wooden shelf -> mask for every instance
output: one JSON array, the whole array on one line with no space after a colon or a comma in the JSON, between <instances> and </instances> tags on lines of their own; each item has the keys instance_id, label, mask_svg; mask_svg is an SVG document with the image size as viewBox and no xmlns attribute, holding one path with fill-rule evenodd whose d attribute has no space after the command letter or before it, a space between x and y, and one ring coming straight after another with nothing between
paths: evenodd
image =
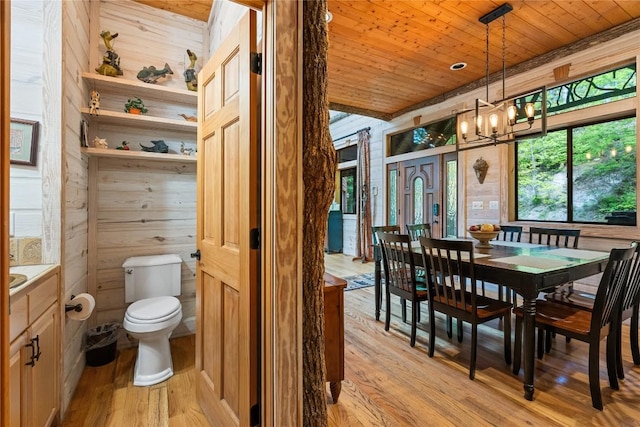
<instances>
[{"instance_id":1,"label":"wooden shelf","mask_svg":"<svg viewBox=\"0 0 640 427\"><path fill-rule=\"evenodd\" d=\"M128 80L122 78L105 76L95 73L83 72L82 77L91 84L94 88L100 92L108 92L129 97L133 95L143 98L145 97L159 99L169 102L188 104L195 106L197 103L197 92L185 90L154 84L150 84L139 81Z\"/></svg>"},{"instance_id":2,"label":"wooden shelf","mask_svg":"<svg viewBox=\"0 0 640 427\"><path fill-rule=\"evenodd\" d=\"M180 154L157 153L129 150L106 149L92 148L81 148L82 152L90 156L97 157L117 158L130 160L134 159L145 160L163 161L184 162L197 162L197 156L188 156Z\"/></svg>"},{"instance_id":3,"label":"wooden shelf","mask_svg":"<svg viewBox=\"0 0 640 427\"><path fill-rule=\"evenodd\" d=\"M99 114L95 115L89 115L90 109L84 106L81 110L83 114L87 115L91 120L99 123L112 124L126 127L149 128L168 130L185 131L195 133L197 132L197 123L183 120L171 119L153 116L131 114L122 112L118 112L106 110L99 110Z\"/></svg>"}]
</instances>

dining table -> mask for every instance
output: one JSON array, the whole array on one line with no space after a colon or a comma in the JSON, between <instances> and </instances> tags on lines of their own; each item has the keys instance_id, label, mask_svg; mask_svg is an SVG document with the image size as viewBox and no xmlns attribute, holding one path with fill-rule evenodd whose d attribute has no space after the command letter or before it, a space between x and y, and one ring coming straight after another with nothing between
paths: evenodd
<instances>
[{"instance_id":1,"label":"dining table","mask_svg":"<svg viewBox=\"0 0 640 427\"><path fill-rule=\"evenodd\" d=\"M534 400L535 327L536 301L541 292L551 290L560 285L604 272L610 252L568 248L520 242L501 241L493 240L487 248L474 248L475 279L499 285L503 285L522 296L523 320L523 363L524 375L523 386L525 399ZM374 254L375 270L375 317L379 321L382 295L381 256L379 246ZM412 243L412 251L416 266L424 267L419 241Z\"/></svg>"}]
</instances>

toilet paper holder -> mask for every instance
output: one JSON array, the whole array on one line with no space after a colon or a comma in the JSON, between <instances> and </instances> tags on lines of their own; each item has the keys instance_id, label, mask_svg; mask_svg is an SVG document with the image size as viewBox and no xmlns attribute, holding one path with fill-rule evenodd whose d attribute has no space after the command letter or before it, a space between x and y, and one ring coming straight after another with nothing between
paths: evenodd
<instances>
[{"instance_id":1,"label":"toilet paper holder","mask_svg":"<svg viewBox=\"0 0 640 427\"><path fill-rule=\"evenodd\" d=\"M65 312L74 311L78 312L82 311L83 308L82 304L78 303L79 304L65 304ZM71 295L71 299L72 301L75 297L75 295Z\"/></svg>"}]
</instances>

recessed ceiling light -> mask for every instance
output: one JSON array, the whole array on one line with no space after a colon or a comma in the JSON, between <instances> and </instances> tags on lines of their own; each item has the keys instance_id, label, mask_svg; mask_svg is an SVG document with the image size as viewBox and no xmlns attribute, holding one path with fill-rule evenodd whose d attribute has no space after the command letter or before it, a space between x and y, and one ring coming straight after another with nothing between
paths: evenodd
<instances>
[{"instance_id":1,"label":"recessed ceiling light","mask_svg":"<svg viewBox=\"0 0 640 427\"><path fill-rule=\"evenodd\" d=\"M450 69L454 71L460 70L466 68L467 64L464 62L457 62L459 63L455 63L450 66Z\"/></svg>"},{"instance_id":2,"label":"recessed ceiling light","mask_svg":"<svg viewBox=\"0 0 640 427\"><path fill-rule=\"evenodd\" d=\"M332 12L326 11L325 20L326 18L326 23L332 22L331 21L333 17L334 16L330 13Z\"/></svg>"}]
</instances>

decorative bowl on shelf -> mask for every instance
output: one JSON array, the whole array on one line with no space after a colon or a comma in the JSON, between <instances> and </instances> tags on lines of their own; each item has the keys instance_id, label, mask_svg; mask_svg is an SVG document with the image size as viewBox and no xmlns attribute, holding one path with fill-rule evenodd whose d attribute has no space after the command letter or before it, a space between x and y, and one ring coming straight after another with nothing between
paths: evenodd
<instances>
[{"instance_id":1,"label":"decorative bowl on shelf","mask_svg":"<svg viewBox=\"0 0 640 427\"><path fill-rule=\"evenodd\" d=\"M496 238L500 232L499 230L495 231L468 231L471 236L476 240L479 242L474 246L477 248L491 248L489 241Z\"/></svg>"}]
</instances>

